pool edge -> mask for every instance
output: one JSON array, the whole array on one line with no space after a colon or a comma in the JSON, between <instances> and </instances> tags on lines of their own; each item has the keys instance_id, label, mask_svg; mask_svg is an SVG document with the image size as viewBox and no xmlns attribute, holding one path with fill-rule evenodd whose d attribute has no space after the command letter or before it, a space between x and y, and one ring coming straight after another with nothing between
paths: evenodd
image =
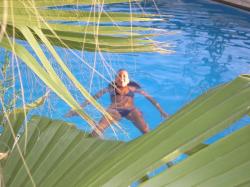
<instances>
[{"instance_id":1,"label":"pool edge","mask_svg":"<svg viewBox=\"0 0 250 187\"><path fill-rule=\"evenodd\" d=\"M247 6L243 4L242 3L242 2L237 1L237 2L234 0L211 0L213 1L225 4L231 6L242 9L243 10L250 11L250 0L249 2L245 2L243 3L248 4Z\"/></svg>"}]
</instances>

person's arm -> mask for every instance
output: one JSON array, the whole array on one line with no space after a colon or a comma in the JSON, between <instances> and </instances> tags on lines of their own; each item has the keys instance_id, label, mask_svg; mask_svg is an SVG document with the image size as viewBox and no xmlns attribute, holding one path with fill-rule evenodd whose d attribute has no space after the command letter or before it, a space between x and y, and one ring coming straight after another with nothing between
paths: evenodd
<instances>
[{"instance_id":1,"label":"person's arm","mask_svg":"<svg viewBox=\"0 0 250 187\"><path fill-rule=\"evenodd\" d=\"M159 111L164 118L168 118L169 116L161 107L159 103L151 96L143 90L139 89L136 89L135 92L140 94L142 95L152 103Z\"/></svg>"},{"instance_id":2,"label":"person's arm","mask_svg":"<svg viewBox=\"0 0 250 187\"><path fill-rule=\"evenodd\" d=\"M109 92L109 87L105 88L96 93L93 97L93 98L97 100L98 99L106 93ZM69 112L65 114L65 117L70 117L78 115L76 111L72 110L69 111ZM87 101L83 102L80 106L83 108L87 106L89 103L90 105L90 102L86 100Z\"/></svg>"},{"instance_id":3,"label":"person's arm","mask_svg":"<svg viewBox=\"0 0 250 187\"><path fill-rule=\"evenodd\" d=\"M92 97L97 100L98 99L106 93L109 92L110 88L109 90L109 87L107 87L103 89L96 93L96 94ZM80 106L83 108L89 104L90 104L90 102L86 100L86 101L81 104Z\"/></svg>"}]
</instances>

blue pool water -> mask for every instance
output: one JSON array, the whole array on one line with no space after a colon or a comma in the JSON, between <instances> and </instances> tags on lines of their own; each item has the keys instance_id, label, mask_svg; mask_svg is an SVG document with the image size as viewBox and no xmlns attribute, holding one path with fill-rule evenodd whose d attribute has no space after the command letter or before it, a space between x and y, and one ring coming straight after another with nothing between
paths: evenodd
<instances>
[{"instance_id":1,"label":"blue pool water","mask_svg":"<svg viewBox=\"0 0 250 187\"><path fill-rule=\"evenodd\" d=\"M166 112L172 115L185 105L209 89L220 84L228 82L241 74L245 74L250 73L250 13L224 5L205 0L180 0L176 1L166 0L157 0L156 5L151 2L147 2L141 3L141 8L134 4L132 10L137 13L143 6L143 10L148 13L160 13L161 17L168 20L143 23L134 23L134 25L144 25L149 27L162 29L174 33L170 34L161 31L161 35L154 38L157 41L171 44L171 49L176 52L170 55L155 53L115 54L103 53L108 64L115 70L122 68L127 69L131 75L131 79L137 82L150 94L159 102ZM83 64L69 52L62 49L57 49L80 82L94 94L100 89L105 87L108 83L95 73L92 80L92 72ZM27 102L41 95L45 92L45 87L38 78L27 69L25 65L20 64L24 82L25 94ZM64 119L63 116L70 108L54 94L51 95L45 106L33 112L58 119ZM155 129L159 123L163 121L158 111L144 98L138 95L136 98L136 104L141 110L151 129ZM110 81L115 74L109 69L109 66L103 64L101 58L97 55L97 60L94 64L95 55L89 52L85 52L84 57L89 64L94 67ZM118 139L128 141L142 135L129 121L123 120L119 123L129 134L125 135L118 131ZM211 138L207 143L212 142L228 133L249 123L250 119L246 117L232 127L215 138ZM77 127L86 131L90 131L88 125L79 117L65 119L69 122L77 124ZM104 7L107 11L128 11L129 5L120 4ZM66 83L79 102L83 102L83 99L78 92L73 89L69 82L65 80ZM87 107L87 111L98 121L101 115L91 107ZM108 138L116 138L111 129L107 129L104 135ZM108 106L109 102L109 96L105 95L100 101L104 106ZM82 6L81 9L88 9L89 7ZM79 56L82 52L76 51ZM62 73L58 73L63 77ZM112 72L110 76L108 72Z\"/></svg>"}]
</instances>

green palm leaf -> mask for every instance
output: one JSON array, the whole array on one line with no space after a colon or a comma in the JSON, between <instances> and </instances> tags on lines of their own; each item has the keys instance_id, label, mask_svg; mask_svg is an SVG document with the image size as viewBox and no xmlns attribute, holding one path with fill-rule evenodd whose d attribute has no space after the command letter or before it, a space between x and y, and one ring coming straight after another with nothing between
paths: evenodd
<instances>
[{"instance_id":1,"label":"green palm leaf","mask_svg":"<svg viewBox=\"0 0 250 187\"><path fill-rule=\"evenodd\" d=\"M9 45L9 42L3 39L1 44L0 45L4 47L8 50L12 50L14 46L14 52L27 64L30 69L38 75L40 79L52 89L58 95L75 110L79 113L79 115L83 117L90 125L94 127L94 122L85 112L81 110L81 108L70 93L68 91L62 82L56 75L56 74L44 55L41 56L41 59L47 69L47 71L44 70L39 64L36 60L23 46L16 44L13 46ZM38 51L40 55L43 52L39 51Z\"/></svg>"},{"instance_id":2,"label":"green palm leaf","mask_svg":"<svg viewBox=\"0 0 250 187\"><path fill-rule=\"evenodd\" d=\"M186 187L187 186L201 186L205 187L228 186L237 186L249 180L250 178L249 172L250 168L250 150L249 152L250 144L250 137L249 135L250 131L250 127L246 125L246 127L216 143L201 151L171 169L167 170L156 177L149 180L141 186L183 186L184 183Z\"/></svg>"},{"instance_id":3,"label":"green palm leaf","mask_svg":"<svg viewBox=\"0 0 250 187\"><path fill-rule=\"evenodd\" d=\"M106 1L100 0L96 1L88 0L52 0L54 1L46 0L36 0L34 4L36 7L47 6L55 6L72 5L88 5L97 4L101 4L106 3L104 4L117 3L126 3L129 1L125 0L104 0ZM28 2L25 0L10 0L8 1L16 4L17 4L17 7L21 5L25 5L23 4ZM139 2L138 0L132 0L129 2L134 2L138 1ZM30 2L32 2L31 0Z\"/></svg>"},{"instance_id":4,"label":"green palm leaf","mask_svg":"<svg viewBox=\"0 0 250 187\"><path fill-rule=\"evenodd\" d=\"M152 17L152 15L146 14L145 15L139 14L121 13L111 12L88 12L73 10L74 11L68 10L51 10L53 9L47 10L38 10L37 13L29 7L30 8L20 8L20 7L16 9L13 9L15 16L17 16L14 21L17 23L22 23L23 21L27 21L27 23L38 23L38 24L43 22L43 19L47 21L72 21L93 22L97 22L97 20L100 22L120 22L141 21L151 21L153 20L149 17ZM10 16L8 20L11 24L12 22L11 18ZM37 17L37 14L42 17ZM3 12L1 11L0 11L1 14Z\"/></svg>"},{"instance_id":5,"label":"green palm leaf","mask_svg":"<svg viewBox=\"0 0 250 187\"><path fill-rule=\"evenodd\" d=\"M111 118L105 111L100 104L96 102L68 69L60 57L60 55L54 50L54 46L58 46L70 50L74 49L81 50L90 51L98 53L105 52L117 52L121 53L128 52L149 52L153 51L169 53L170 51L159 48L157 44L149 38L155 34L142 34L142 31L149 31L149 28L136 27L132 27L133 21L152 21L155 15L145 14L140 14L116 12L106 12L102 9L103 3L116 3L125 2L123 0L91 1L81 1L75 0L55 1L41 0L37 1L9 0L0 1L0 18L3 22L1 30L4 35L0 34L1 41L0 46L12 52L24 62L36 75L62 99L86 121L95 129L95 123L88 114L82 111L78 103L60 79L53 68L39 44L45 44L45 46L55 59L59 65L83 96L105 116L109 119ZM78 5L80 4L89 4L93 6L98 6L100 12L94 11L63 10L55 9L49 9L48 6L69 5ZM18 43L16 39L20 39L27 42L32 48L34 52L39 58L42 65L34 58L34 54L32 54ZM129 22L131 26L127 27L123 26L100 26L100 22L109 22L113 24L116 22L125 22ZM85 22L85 25L74 26L67 24L63 24L63 21L70 21ZM94 22L94 25L90 26L89 22Z\"/></svg>"},{"instance_id":6,"label":"green palm leaf","mask_svg":"<svg viewBox=\"0 0 250 187\"><path fill-rule=\"evenodd\" d=\"M29 111L42 105L43 105L48 96L49 92L48 91L45 95L39 98L31 103L28 104L22 108L15 109L12 111L5 111L2 113L1 114L2 118L1 116L0 122L4 129L4 133L2 135L1 133L0 140L1 143L0 148L0 152L5 152L12 148L14 142L24 121L27 116L26 116ZM13 124L11 127L10 124Z\"/></svg>"},{"instance_id":7,"label":"green palm leaf","mask_svg":"<svg viewBox=\"0 0 250 187\"><path fill-rule=\"evenodd\" d=\"M0 184L2 187L6 187L5 186L3 178L3 174L1 164L0 165Z\"/></svg>"},{"instance_id":8,"label":"green palm leaf","mask_svg":"<svg viewBox=\"0 0 250 187\"><path fill-rule=\"evenodd\" d=\"M74 41L74 45L69 45L68 47L73 48L82 49L83 43L88 45L92 44L96 45L96 37L98 40L98 44L100 41L100 47L102 44L102 40L107 40L106 45L100 48L101 51L106 51L115 52L112 48L114 42L116 41L116 44L121 44L121 46L118 45L115 47L120 48L117 52L133 52L133 45L136 49L141 45L141 51L158 51L157 47L150 44L154 41L150 41L148 46L145 39L149 36L142 34L135 33L137 31L150 30L139 27L134 27L106 26L99 26L99 22L109 22L113 23L118 22L130 22L131 24L135 21L152 21L154 15L146 14L138 14L115 12L105 12L103 9L101 12L87 11L88 12L73 10L74 11L66 10L59 10L45 9L44 6L48 6L48 1L45 0L36 2L30 1L26 3L20 0L14 1L7 1L7 5L4 6L4 2L1 3L3 7L0 11L0 19L3 19L4 11L7 13L7 26L6 33L10 38L14 32L18 34L14 36L23 40L22 34L18 36L19 31L18 27L23 26L43 27L42 32L51 32L50 37L57 39L57 43L62 43L61 40L66 39L69 43ZM70 25L58 23L56 28L50 21L80 21L88 23L92 22L96 23L96 26L75 26L79 29L77 30ZM122 37L111 37L112 32L114 34L127 34ZM86 50L95 51L91 46L83 49ZM56 29L60 29L64 35L59 35ZM74 2L68 0L63 2L70 4ZM140 40L137 39L138 35L145 40ZM80 40L74 37L79 36ZM51 3L55 6L56 2ZM108 33L104 31L109 29ZM37 7L37 3L41 5ZM66 34L68 38L64 38ZM75 42L75 41L81 41L83 42ZM132 40L134 41L127 41Z\"/></svg>"},{"instance_id":9,"label":"green palm leaf","mask_svg":"<svg viewBox=\"0 0 250 187\"><path fill-rule=\"evenodd\" d=\"M156 129L145 135L128 143L104 140L89 137L88 134L78 131L74 126L61 121L54 121L43 117L35 116L28 123L29 131L27 151L24 156L33 178L37 186L127 186L140 178L157 167L167 162L183 153L189 153L190 157L178 165L172 167L156 177L148 180L141 185L149 186L172 185L198 185L217 186L230 184L247 184L250 179L249 170L250 139L249 132L250 128L247 126L239 131L211 145L201 146L202 142L225 128L245 115L249 113L250 97L250 79L249 75L243 75L230 83L219 87L210 91L197 99L185 107L167 121L162 124ZM18 151L14 149L3 167L4 173L4 179L7 186L32 186L30 179L26 172L19 155ZM19 141L21 148L24 143L24 137L22 136ZM229 181L225 180L226 177Z\"/></svg>"}]
</instances>

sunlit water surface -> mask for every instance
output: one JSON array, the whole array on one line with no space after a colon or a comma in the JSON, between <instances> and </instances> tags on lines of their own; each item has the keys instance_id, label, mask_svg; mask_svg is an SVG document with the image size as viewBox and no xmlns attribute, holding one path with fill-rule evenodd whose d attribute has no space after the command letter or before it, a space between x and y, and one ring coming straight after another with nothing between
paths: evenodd
<instances>
[{"instance_id":1,"label":"sunlit water surface","mask_svg":"<svg viewBox=\"0 0 250 187\"><path fill-rule=\"evenodd\" d=\"M164 18L169 18L164 21L156 21L148 23L134 23L134 25L143 25L149 27L162 29L169 32L175 33L170 35L160 31L160 35L154 38L159 42L171 44L171 49L176 52L170 55L155 53L115 54L103 53L104 57L109 66L102 62L101 58L97 54L97 60L94 64L95 53L85 52L84 57L88 63L96 68L106 79L111 80L114 73L109 74L110 70L109 64L115 70L122 68L127 69L131 75L131 79L139 83L143 89L153 96L161 105L167 113L172 115L188 103L209 89L221 84L228 82L241 74L250 73L250 13L216 3L204 0L184 0L174 1L160 0L155 3L147 2L141 3L141 7L132 4L134 12L140 12L142 7L145 12L160 14ZM86 65L79 63L79 59L69 52L61 49L57 49L70 68L83 85L90 90L93 94L108 85L107 81L96 74L92 77L92 71L88 69ZM63 116L70 108L54 94L51 94L50 98L43 107L32 113L36 113L57 119L62 119L77 125L77 127L86 131L91 131L88 126L80 117L76 117L65 119ZM20 64L24 82L25 97L27 102L41 95L45 92L45 87L34 74L30 72L24 64ZM157 110L144 98L139 95L135 97L137 107L142 111L145 119L149 125L150 129L155 129L163 120ZM120 123L123 129L127 131L127 135L116 129L117 137L110 128L105 131L105 137L114 139L117 138L121 140L128 141L134 139L142 134L134 127L132 123L124 119ZM249 123L249 118L245 117L241 121L230 127L225 131L207 141L208 144L227 134ZM129 7L126 3L104 7L106 11L129 11ZM65 80L66 83L79 102L83 102L83 98L75 90L69 81ZM102 116L91 107L87 107L87 110L97 122ZM100 101L106 108L109 103L109 96L105 95ZM76 55L81 55L81 52L75 51ZM80 9L91 9L84 6ZM63 77L66 77L62 73L58 73ZM75 7L63 7L71 9Z\"/></svg>"}]
</instances>

